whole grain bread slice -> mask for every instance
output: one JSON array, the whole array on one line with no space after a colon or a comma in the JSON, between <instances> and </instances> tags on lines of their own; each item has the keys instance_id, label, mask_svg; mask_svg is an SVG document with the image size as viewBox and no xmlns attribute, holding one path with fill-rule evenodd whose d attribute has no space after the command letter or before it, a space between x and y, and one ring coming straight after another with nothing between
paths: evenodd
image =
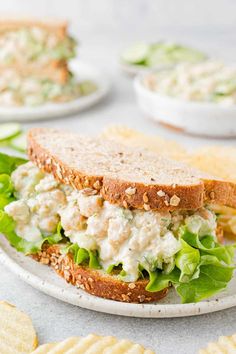
<instances>
[{"instance_id":1,"label":"whole grain bread slice","mask_svg":"<svg viewBox=\"0 0 236 354\"><path fill-rule=\"evenodd\" d=\"M32 256L35 260L50 266L69 283L78 287L93 295L100 297L117 301L132 303L145 303L157 301L161 299L167 295L168 289L157 292L149 292L144 289L148 283L148 279L142 279L132 283L128 283L118 280L116 276L109 275L102 271L90 269L89 267L76 265L73 260L73 257L71 253L65 254L61 253L61 245L44 245L42 251Z\"/></svg>"},{"instance_id":2,"label":"whole grain bread slice","mask_svg":"<svg viewBox=\"0 0 236 354\"><path fill-rule=\"evenodd\" d=\"M148 210L179 210L184 209L193 210L201 207L207 202L236 207L236 184L218 179L180 163L160 156L144 149L134 148L122 145L107 139L95 137L89 137L53 129L43 128L34 128L29 131L28 138L28 150L29 158L43 171L53 174L56 179L75 188L80 189L89 187L98 190L106 201L125 207Z\"/></svg>"},{"instance_id":3,"label":"whole grain bread slice","mask_svg":"<svg viewBox=\"0 0 236 354\"><path fill-rule=\"evenodd\" d=\"M43 79L50 80L59 84L63 84L67 82L70 77L70 73L66 61L52 61L46 65L40 66L35 63L30 64L20 63L16 65L6 66L0 64L0 75L4 75L7 72L14 73L22 79L30 77L38 79L43 80Z\"/></svg>"},{"instance_id":4,"label":"whole grain bread slice","mask_svg":"<svg viewBox=\"0 0 236 354\"><path fill-rule=\"evenodd\" d=\"M26 17L12 16L7 16L1 15L0 18L0 35L5 32L19 30L17 29L37 27L44 29L49 32L53 33L59 37L57 38L64 39L67 35L68 22L65 20L61 20L54 18L44 18L42 19L29 17L25 16Z\"/></svg>"}]
</instances>

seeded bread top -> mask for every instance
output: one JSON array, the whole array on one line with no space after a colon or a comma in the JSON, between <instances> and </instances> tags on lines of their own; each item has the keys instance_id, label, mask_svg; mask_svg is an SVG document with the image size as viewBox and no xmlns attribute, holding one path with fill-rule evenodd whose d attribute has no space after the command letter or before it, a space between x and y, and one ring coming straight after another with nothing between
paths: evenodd
<instances>
[{"instance_id":1,"label":"seeded bread top","mask_svg":"<svg viewBox=\"0 0 236 354\"><path fill-rule=\"evenodd\" d=\"M132 148L101 138L84 136L52 129L31 129L28 138L28 150L30 159L46 172L52 173L59 180L76 188L94 188L100 192L106 200L123 206L127 208L133 208L149 210L154 209L172 210L179 209L195 209L201 207L206 199L229 205L236 202L236 187L224 181L220 181L180 163L164 158L144 149Z\"/></svg>"}]
</instances>

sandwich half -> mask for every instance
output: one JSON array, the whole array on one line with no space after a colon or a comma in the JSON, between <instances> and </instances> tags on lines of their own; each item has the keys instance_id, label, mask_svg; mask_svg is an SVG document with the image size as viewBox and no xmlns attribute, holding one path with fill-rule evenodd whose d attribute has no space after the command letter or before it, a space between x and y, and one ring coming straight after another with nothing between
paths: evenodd
<instances>
[{"instance_id":1,"label":"sandwich half","mask_svg":"<svg viewBox=\"0 0 236 354\"><path fill-rule=\"evenodd\" d=\"M66 281L75 285L96 296L126 302L151 302L158 301L166 295L170 286L174 286L183 303L196 302L209 297L225 289L233 276L234 268L234 245L222 245L222 234L217 222L217 216L214 212L214 205L224 205L236 208L236 184L218 179L143 149L127 147L102 138L88 137L52 129L31 129L28 135L28 153L29 161L4 155L0 155L0 231L18 251L30 256L44 264L52 266Z\"/></svg>"},{"instance_id":2,"label":"sandwich half","mask_svg":"<svg viewBox=\"0 0 236 354\"><path fill-rule=\"evenodd\" d=\"M84 85L78 82L78 80L69 69L68 63L71 58L75 57L76 51L76 42L68 33L68 25L66 21L52 20L44 20L24 18L12 18L0 17L0 106L34 106L43 104L49 102L65 102L70 101L95 90L95 85L89 84Z\"/></svg>"},{"instance_id":3,"label":"sandwich half","mask_svg":"<svg viewBox=\"0 0 236 354\"><path fill-rule=\"evenodd\" d=\"M43 20L24 18L10 17L12 18L0 17L0 68L10 67L14 67L19 70L27 66L31 68L44 67L51 67L52 70L55 67L61 66L62 63L66 64L67 61L75 56L75 51L76 43L74 39L68 35L68 25L66 21L52 20Z\"/></svg>"}]
</instances>

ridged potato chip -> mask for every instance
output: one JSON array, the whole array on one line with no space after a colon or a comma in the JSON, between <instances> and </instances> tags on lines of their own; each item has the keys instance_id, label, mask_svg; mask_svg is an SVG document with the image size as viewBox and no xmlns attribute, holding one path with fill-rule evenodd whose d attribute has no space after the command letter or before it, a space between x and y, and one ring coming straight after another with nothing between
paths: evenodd
<instances>
[{"instance_id":1,"label":"ridged potato chip","mask_svg":"<svg viewBox=\"0 0 236 354\"><path fill-rule=\"evenodd\" d=\"M109 126L103 131L102 136L129 145L143 147L155 152L169 157L173 159L180 160L203 171L220 178L236 182L236 148L232 147L214 146L204 146L196 150L192 153L188 153L184 147L176 142L157 136L149 135L129 128L124 126Z\"/></svg>"},{"instance_id":2,"label":"ridged potato chip","mask_svg":"<svg viewBox=\"0 0 236 354\"><path fill-rule=\"evenodd\" d=\"M148 349L146 349L142 346L134 343L127 340L120 340L112 336L100 336L92 334L85 337L72 337L58 343L51 343L39 346L32 354L154 354L154 352Z\"/></svg>"},{"instance_id":3,"label":"ridged potato chip","mask_svg":"<svg viewBox=\"0 0 236 354\"><path fill-rule=\"evenodd\" d=\"M22 354L31 353L37 346L38 341L36 333L31 320L27 315L18 309L14 306L4 301L0 301L0 353L7 354Z\"/></svg>"},{"instance_id":4,"label":"ridged potato chip","mask_svg":"<svg viewBox=\"0 0 236 354\"><path fill-rule=\"evenodd\" d=\"M157 136L147 135L135 130L129 128L124 126L116 126L111 125L102 132L102 136L106 138L111 139L126 145L146 148L152 151L176 160L184 160L187 154L186 149L181 145L174 141L170 140Z\"/></svg>"},{"instance_id":5,"label":"ridged potato chip","mask_svg":"<svg viewBox=\"0 0 236 354\"><path fill-rule=\"evenodd\" d=\"M201 349L199 352L199 354L235 354L236 352L236 334L235 334L231 336L223 336L219 337L218 342L213 343L209 343L206 349Z\"/></svg>"},{"instance_id":6,"label":"ridged potato chip","mask_svg":"<svg viewBox=\"0 0 236 354\"><path fill-rule=\"evenodd\" d=\"M195 151L190 157L189 162L192 166L211 174L217 177L231 181L236 183L236 148L231 147L215 146L211 146L209 147L203 147Z\"/></svg>"}]
</instances>

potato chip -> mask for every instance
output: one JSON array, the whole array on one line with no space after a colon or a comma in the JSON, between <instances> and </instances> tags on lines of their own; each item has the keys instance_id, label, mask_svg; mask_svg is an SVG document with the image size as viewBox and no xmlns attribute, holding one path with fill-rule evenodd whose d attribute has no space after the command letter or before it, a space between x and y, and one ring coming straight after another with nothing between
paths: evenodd
<instances>
[{"instance_id":1,"label":"potato chip","mask_svg":"<svg viewBox=\"0 0 236 354\"><path fill-rule=\"evenodd\" d=\"M206 349L201 349L199 352L199 354L235 354L236 352L236 334L235 334L231 336L223 336L219 337L218 342L214 343L209 343Z\"/></svg>"},{"instance_id":2,"label":"potato chip","mask_svg":"<svg viewBox=\"0 0 236 354\"><path fill-rule=\"evenodd\" d=\"M196 151L191 154L181 145L176 142L157 136L148 135L124 126L110 126L103 131L102 136L112 139L127 145L143 147L168 157L185 162L192 166L217 177L235 182L236 180L236 148L232 147L214 146L206 146L196 150Z\"/></svg>"},{"instance_id":3,"label":"potato chip","mask_svg":"<svg viewBox=\"0 0 236 354\"><path fill-rule=\"evenodd\" d=\"M31 353L37 346L38 341L31 319L24 313L18 309L14 306L6 302L2 301L0 303L0 353L9 354L22 354Z\"/></svg>"},{"instance_id":4,"label":"potato chip","mask_svg":"<svg viewBox=\"0 0 236 354\"><path fill-rule=\"evenodd\" d=\"M191 155L189 160L189 164L203 171L213 175L217 177L231 181L236 183L236 148L231 147L215 146L208 147L203 147L197 150Z\"/></svg>"},{"instance_id":5,"label":"potato chip","mask_svg":"<svg viewBox=\"0 0 236 354\"><path fill-rule=\"evenodd\" d=\"M112 336L100 336L91 334L85 337L72 337L58 343L54 343L42 345L37 348L32 354L126 354L154 354L154 352L130 341L126 340L120 340Z\"/></svg>"},{"instance_id":6,"label":"potato chip","mask_svg":"<svg viewBox=\"0 0 236 354\"><path fill-rule=\"evenodd\" d=\"M110 126L103 131L102 136L116 141L126 145L145 148L157 153L168 157L173 159L180 160L184 160L187 154L186 149L181 145L174 141L169 140L158 136L147 135L135 130L129 128L124 126Z\"/></svg>"}]
</instances>

